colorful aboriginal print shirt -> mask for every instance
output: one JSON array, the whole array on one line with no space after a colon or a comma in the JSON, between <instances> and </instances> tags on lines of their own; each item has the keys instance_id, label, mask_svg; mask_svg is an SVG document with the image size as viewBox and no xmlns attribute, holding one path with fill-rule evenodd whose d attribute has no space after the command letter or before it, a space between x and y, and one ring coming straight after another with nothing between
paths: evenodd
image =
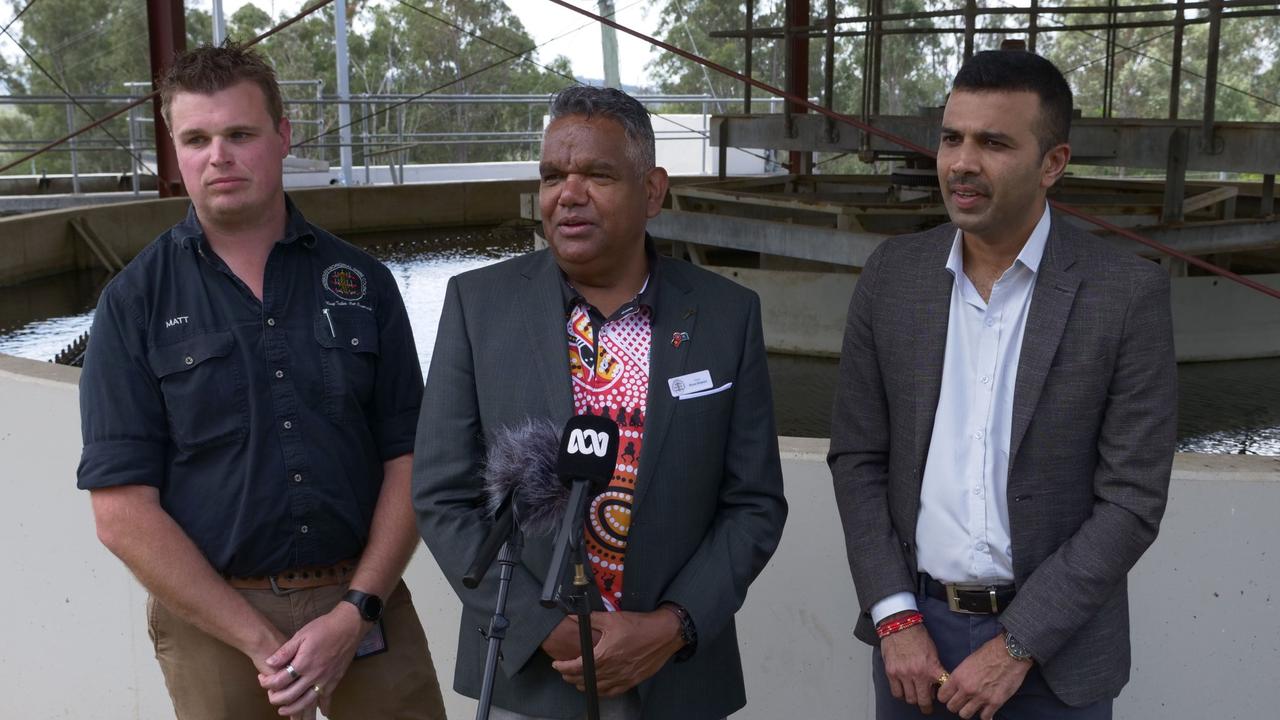
<instances>
[{"instance_id":1,"label":"colorful aboriginal print shirt","mask_svg":"<svg viewBox=\"0 0 1280 720\"><path fill-rule=\"evenodd\" d=\"M605 416L617 422L620 431L619 452L612 479L604 492L593 498L588 509L585 532L585 545L595 582L607 611L620 609L623 588L624 566L646 416L652 328L652 307L648 279L637 297L620 308L608 320L571 288L567 325L570 370L576 414Z\"/></svg>"}]
</instances>

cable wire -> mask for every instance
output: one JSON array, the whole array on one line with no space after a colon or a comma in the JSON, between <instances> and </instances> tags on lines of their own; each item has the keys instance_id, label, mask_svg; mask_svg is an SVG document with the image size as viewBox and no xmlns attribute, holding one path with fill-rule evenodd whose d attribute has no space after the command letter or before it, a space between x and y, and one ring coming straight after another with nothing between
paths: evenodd
<instances>
[{"instance_id":1,"label":"cable wire","mask_svg":"<svg viewBox=\"0 0 1280 720\"><path fill-rule=\"evenodd\" d=\"M160 92L154 91L135 100L81 128L47 144L38 149L0 167L1 174L43 153L95 128L120 115L157 97ZM301 20L333 2L333 0L318 0L312 7L305 8L296 15L283 23L267 31L246 43L244 47L250 47Z\"/></svg>"},{"instance_id":2,"label":"cable wire","mask_svg":"<svg viewBox=\"0 0 1280 720\"><path fill-rule=\"evenodd\" d=\"M522 60L553 74L564 78L575 84L582 84L577 78L529 58L527 54L544 46L593 24L588 22L539 44L525 51L513 50L486 38L453 22L403 0L395 0L400 4L487 44L513 55L513 57L522 56ZM666 121L682 129L705 138L709 138L709 131L703 131L683 124L667 116ZM770 163L769 158L749 150L739 148L740 151ZM612 13L615 16L622 11L639 4L639 0L616 10ZM712 91L709 96L719 105L719 100ZM646 108L651 116L657 115ZM389 106L386 110L394 109ZM706 79L710 84L710 77Z\"/></svg>"},{"instance_id":3,"label":"cable wire","mask_svg":"<svg viewBox=\"0 0 1280 720\"><path fill-rule=\"evenodd\" d=\"M93 122L98 121L94 114L78 100L46 69L36 59L9 31L6 26L3 32L23 53L35 68L41 72L49 82L53 84L68 100ZM160 178L131 147L103 126L102 131L144 169L154 177Z\"/></svg>"},{"instance_id":4,"label":"cable wire","mask_svg":"<svg viewBox=\"0 0 1280 720\"><path fill-rule=\"evenodd\" d=\"M935 152L849 116L842 114L730 69L658 39L644 34L562 0L546 0L615 28L660 48L723 74L804 107L813 112L851 126L936 161ZM1113 233L1148 246L1162 253L1280 300L1280 289L1270 287L1158 242L1088 214L1074 207L1058 201L1049 200L1053 207Z\"/></svg>"}]
</instances>

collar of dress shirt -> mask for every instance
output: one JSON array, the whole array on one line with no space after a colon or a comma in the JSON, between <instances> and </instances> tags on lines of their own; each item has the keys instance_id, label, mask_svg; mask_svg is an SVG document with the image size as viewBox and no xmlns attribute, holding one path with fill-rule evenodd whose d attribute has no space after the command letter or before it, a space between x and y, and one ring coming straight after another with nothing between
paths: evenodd
<instances>
[{"instance_id":1,"label":"collar of dress shirt","mask_svg":"<svg viewBox=\"0 0 1280 720\"><path fill-rule=\"evenodd\" d=\"M1046 201L1044 209L1040 218L1014 262L1015 265L1020 263L1034 273L1038 272L1038 268L1043 256L1047 243L1051 219L1049 207ZM963 270L963 232L957 228L946 267L955 277L959 277Z\"/></svg>"},{"instance_id":2,"label":"collar of dress shirt","mask_svg":"<svg viewBox=\"0 0 1280 720\"><path fill-rule=\"evenodd\" d=\"M565 305L566 314L572 313L574 307L579 304L583 304L598 317L598 324L617 320L638 310L641 305L649 307L652 314L656 307L656 282L658 270L658 257L655 243L647 232L645 238L645 254L649 271L641 288L633 299L624 304L608 318L604 318L578 291L564 273L560 271L562 282L562 295Z\"/></svg>"}]
</instances>

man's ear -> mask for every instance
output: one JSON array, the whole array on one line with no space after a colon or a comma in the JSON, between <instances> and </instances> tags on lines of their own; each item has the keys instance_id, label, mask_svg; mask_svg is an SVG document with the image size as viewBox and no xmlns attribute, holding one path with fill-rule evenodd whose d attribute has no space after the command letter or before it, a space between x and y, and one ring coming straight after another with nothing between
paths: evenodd
<instances>
[{"instance_id":1,"label":"man's ear","mask_svg":"<svg viewBox=\"0 0 1280 720\"><path fill-rule=\"evenodd\" d=\"M644 179L647 203L647 217L652 218L661 212L663 203L665 199L669 185L669 179L667 171L661 167L655 167L647 172Z\"/></svg>"},{"instance_id":2,"label":"man's ear","mask_svg":"<svg viewBox=\"0 0 1280 720\"><path fill-rule=\"evenodd\" d=\"M287 156L291 150L291 144L292 140L291 135L291 124L287 116L282 116L277 127L277 131L283 141L283 147L282 158Z\"/></svg>"},{"instance_id":3,"label":"man's ear","mask_svg":"<svg viewBox=\"0 0 1280 720\"><path fill-rule=\"evenodd\" d=\"M1053 186L1062 176L1065 172L1071 156L1070 144L1062 143L1050 149L1042 158L1041 187L1046 190Z\"/></svg>"}]
</instances>

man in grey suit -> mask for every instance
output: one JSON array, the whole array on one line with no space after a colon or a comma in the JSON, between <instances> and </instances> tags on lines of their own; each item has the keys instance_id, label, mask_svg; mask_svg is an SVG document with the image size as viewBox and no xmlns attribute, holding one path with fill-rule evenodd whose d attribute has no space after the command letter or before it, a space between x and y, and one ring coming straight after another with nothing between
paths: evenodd
<instances>
[{"instance_id":1,"label":"man in grey suit","mask_svg":"<svg viewBox=\"0 0 1280 720\"><path fill-rule=\"evenodd\" d=\"M914 718L945 704L943 716L1021 718L1106 718L1130 671L1126 575L1155 537L1165 505L1175 438L1176 379L1167 277L1158 265L1118 250L1071 226L1046 206L1046 194L1068 165L1072 94L1061 74L1047 61L1023 51L981 52L962 65L944 111L937 168L951 223L921 234L889 239L870 257L853 293L845 335L829 457L860 609L856 635L872 644L878 718Z\"/></svg>"},{"instance_id":2,"label":"man in grey suit","mask_svg":"<svg viewBox=\"0 0 1280 720\"><path fill-rule=\"evenodd\" d=\"M476 698L481 687L485 640L478 631L493 613L497 572L492 570L478 590L462 590L459 580L491 524L482 502L481 463L495 434L534 418L561 425L574 414L606 415L620 424L622 449L609 488L591 502L585 538L593 577L593 628L599 632L594 649L604 717L695 720L725 717L746 704L733 617L752 582L777 547L786 514L758 296L715 274L657 255L645 231L646 220L659 212L668 186L665 170L655 166L653 131L641 104L617 90L575 86L556 95L543 142L540 195L543 230L550 248L455 277L449 283L426 387L416 449L413 495L421 533L463 602L455 690ZM511 583L507 614L511 621L496 682L493 717L571 718L583 715L582 672L577 626L560 611L543 609L537 599L552 554L550 538L530 537Z\"/></svg>"}]
</instances>

